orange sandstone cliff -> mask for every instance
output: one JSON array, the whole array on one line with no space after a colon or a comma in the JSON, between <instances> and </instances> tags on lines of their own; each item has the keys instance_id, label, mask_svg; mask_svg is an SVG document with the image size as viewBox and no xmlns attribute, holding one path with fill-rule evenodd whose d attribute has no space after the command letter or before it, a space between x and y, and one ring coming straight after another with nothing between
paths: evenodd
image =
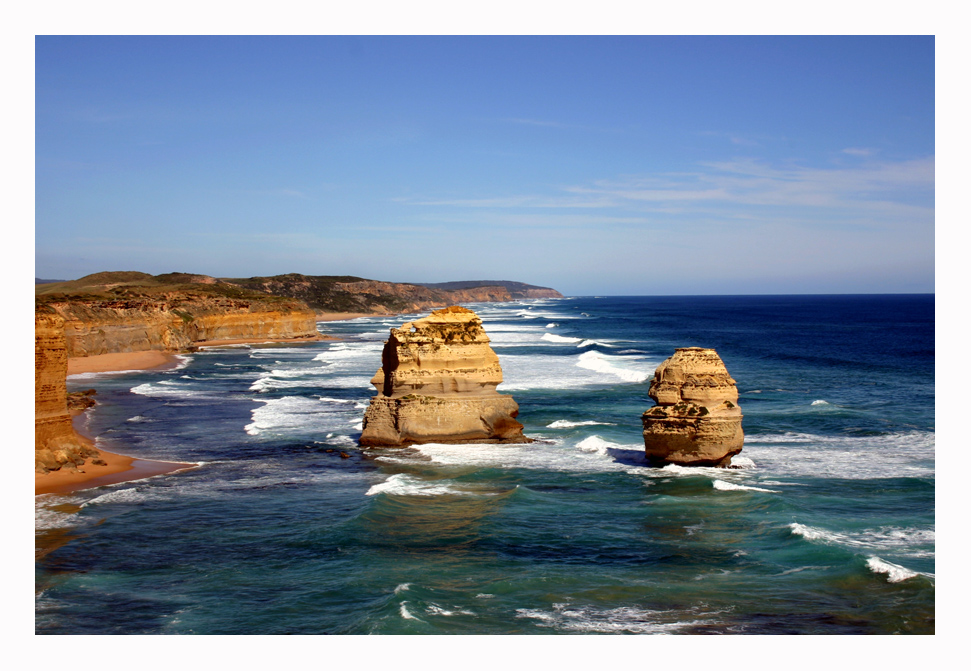
<instances>
[{"instance_id":1,"label":"orange sandstone cliff","mask_svg":"<svg viewBox=\"0 0 971 671\"><path fill-rule=\"evenodd\" d=\"M99 459L99 453L84 439L74 432L67 404L66 379L68 358L114 353L154 350L174 352L190 350L196 343L211 340L256 339L319 340L314 311L298 300L259 294L221 283L209 277L174 274L154 277L143 273L100 273L78 281L45 287L37 292L35 311L35 470L41 474L62 468L75 469L89 458Z\"/></svg>"},{"instance_id":2,"label":"orange sandstone cliff","mask_svg":"<svg viewBox=\"0 0 971 671\"><path fill-rule=\"evenodd\" d=\"M35 314L35 472L43 473L64 468L75 470L89 458L98 459L100 455L89 443L75 432L67 405L66 378L68 354L64 331L64 320L59 315L43 312Z\"/></svg>"},{"instance_id":3,"label":"orange sandstone cliff","mask_svg":"<svg viewBox=\"0 0 971 671\"><path fill-rule=\"evenodd\" d=\"M119 352L132 352L148 350L183 351L200 341L263 338L272 339L319 339L314 312L298 301L268 297L268 300L240 299L196 294L189 292L172 292L163 295L108 298L54 298L45 305L62 317L69 357L77 357Z\"/></svg>"},{"instance_id":4,"label":"orange sandstone cliff","mask_svg":"<svg viewBox=\"0 0 971 671\"><path fill-rule=\"evenodd\" d=\"M371 381L378 390L365 414L360 445L365 446L399 446L417 443L441 442L450 443L475 442L531 442L521 434L523 425L516 421L518 406L511 396L498 394L495 387L503 381L500 364L478 317L473 311L457 306L431 312L429 316L392 329L382 354L382 366Z\"/></svg>"}]
</instances>

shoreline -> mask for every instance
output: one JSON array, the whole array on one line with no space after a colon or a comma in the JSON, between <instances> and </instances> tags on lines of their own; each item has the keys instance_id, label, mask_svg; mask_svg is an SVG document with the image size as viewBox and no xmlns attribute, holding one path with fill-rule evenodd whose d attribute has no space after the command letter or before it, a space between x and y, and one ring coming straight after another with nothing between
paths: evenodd
<instances>
[{"instance_id":1,"label":"shoreline","mask_svg":"<svg viewBox=\"0 0 971 671\"><path fill-rule=\"evenodd\" d=\"M179 352L163 350L141 350L143 351L111 353L68 358L67 376L89 373L117 373L129 371L158 370L166 370L177 367L180 362L178 356L191 354L191 351ZM192 348L215 347L242 344L271 343L306 343L340 339L335 336L319 333L317 338L248 338L196 341L192 343Z\"/></svg>"},{"instance_id":2,"label":"shoreline","mask_svg":"<svg viewBox=\"0 0 971 671\"><path fill-rule=\"evenodd\" d=\"M196 463L166 462L140 459L96 448L107 465L101 466L86 463L78 471L67 471L63 469L45 474L35 474L35 497L44 494L68 494L76 491L124 482L138 480L158 475L196 468L200 465Z\"/></svg>"},{"instance_id":3,"label":"shoreline","mask_svg":"<svg viewBox=\"0 0 971 671\"><path fill-rule=\"evenodd\" d=\"M96 447L95 437L87 434L77 421L86 410L72 411L74 430L80 441L98 451L106 465L94 465L89 457L81 468L73 470L62 469L43 474L35 474L35 496L46 494L66 494L76 491L136 480L199 467L197 463L155 461L128 456ZM88 373L118 373L151 370L168 370L180 366L179 354L190 353L153 350L146 350L67 358L67 377ZM195 348L262 343L304 343L341 339L335 336L321 334L316 338L253 338L199 341L192 344ZM368 315L353 313L325 313L317 316L319 321L339 321Z\"/></svg>"},{"instance_id":4,"label":"shoreline","mask_svg":"<svg viewBox=\"0 0 971 671\"><path fill-rule=\"evenodd\" d=\"M390 315L379 313L343 313L322 312L314 314L316 322L345 321L365 317L388 316Z\"/></svg>"},{"instance_id":5,"label":"shoreline","mask_svg":"<svg viewBox=\"0 0 971 671\"><path fill-rule=\"evenodd\" d=\"M110 353L81 357L68 357L67 376L89 373L117 372L175 368L179 362L176 353L157 350L146 350L135 352Z\"/></svg>"},{"instance_id":6,"label":"shoreline","mask_svg":"<svg viewBox=\"0 0 971 671\"><path fill-rule=\"evenodd\" d=\"M197 463L167 462L142 459L107 451L96 447L94 438L84 430L79 419L83 417L86 410L71 411L73 428L80 441L98 451L102 460L107 464L103 466L90 463L90 459L79 469L73 471L62 469L44 474L35 474L35 497L44 494L66 494L76 491L145 478L172 472L198 467Z\"/></svg>"}]
</instances>

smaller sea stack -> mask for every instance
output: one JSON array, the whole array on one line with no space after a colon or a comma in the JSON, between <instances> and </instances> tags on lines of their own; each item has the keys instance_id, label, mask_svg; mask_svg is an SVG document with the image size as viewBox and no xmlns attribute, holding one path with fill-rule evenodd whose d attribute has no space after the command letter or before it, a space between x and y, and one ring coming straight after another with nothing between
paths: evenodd
<instances>
[{"instance_id":1,"label":"smaller sea stack","mask_svg":"<svg viewBox=\"0 0 971 671\"><path fill-rule=\"evenodd\" d=\"M743 446L742 414L738 404L738 391L724 364L714 349L696 347L680 348L657 368L649 389L649 396L658 404L642 414L643 430L647 460L654 465L676 464L683 465L729 467L732 457L740 452Z\"/></svg>"},{"instance_id":2,"label":"smaller sea stack","mask_svg":"<svg viewBox=\"0 0 971 671\"><path fill-rule=\"evenodd\" d=\"M457 306L434 311L428 316L392 329L382 352L382 366L371 381L378 390L365 414L360 446L401 446L418 443L481 443L485 442L522 443L531 441L522 434L523 425L516 421L518 406L511 396L498 394L495 387L502 382L502 373L498 358L490 346L480 318L471 310Z\"/></svg>"}]
</instances>

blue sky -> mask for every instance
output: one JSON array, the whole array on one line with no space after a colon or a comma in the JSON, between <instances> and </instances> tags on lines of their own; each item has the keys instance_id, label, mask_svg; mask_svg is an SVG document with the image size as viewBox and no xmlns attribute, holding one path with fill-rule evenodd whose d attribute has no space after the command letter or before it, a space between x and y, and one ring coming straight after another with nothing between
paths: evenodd
<instances>
[{"instance_id":1,"label":"blue sky","mask_svg":"<svg viewBox=\"0 0 971 671\"><path fill-rule=\"evenodd\" d=\"M227 277L285 273L347 274L392 281L434 282L465 279L508 279L555 287L569 295L934 292L935 115L934 41L933 37L37 37L35 44L35 275L68 280L101 270L184 271Z\"/></svg>"}]
</instances>

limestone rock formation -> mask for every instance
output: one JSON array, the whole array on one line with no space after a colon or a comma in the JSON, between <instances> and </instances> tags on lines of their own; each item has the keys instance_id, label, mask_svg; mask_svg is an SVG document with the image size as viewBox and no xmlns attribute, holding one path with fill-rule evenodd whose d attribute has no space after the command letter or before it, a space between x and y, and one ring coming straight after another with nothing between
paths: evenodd
<instances>
[{"instance_id":1,"label":"limestone rock formation","mask_svg":"<svg viewBox=\"0 0 971 671\"><path fill-rule=\"evenodd\" d=\"M518 406L511 396L498 394L495 387L503 381L500 364L478 317L473 311L457 306L434 311L428 316L392 329L382 354L382 366L371 381L378 391L365 414L360 442L361 446L399 446L417 443L441 442L450 443L475 442L531 442L521 434L523 425L516 421Z\"/></svg>"},{"instance_id":2,"label":"limestone rock formation","mask_svg":"<svg viewBox=\"0 0 971 671\"><path fill-rule=\"evenodd\" d=\"M67 297L46 300L46 307L63 317L68 357L77 357L119 352L130 352L150 350L184 351L199 341L242 338L293 339L319 339L313 311L297 301L239 299L207 296L181 292L159 297L129 297L116 299Z\"/></svg>"},{"instance_id":3,"label":"limestone rock formation","mask_svg":"<svg viewBox=\"0 0 971 671\"><path fill-rule=\"evenodd\" d=\"M85 463L86 458L100 458L100 453L87 441L75 432L68 407L66 390L67 348L64 333L64 319L58 315L38 312L35 316L35 471L40 474L63 468L74 470Z\"/></svg>"},{"instance_id":4,"label":"limestone rock formation","mask_svg":"<svg viewBox=\"0 0 971 671\"><path fill-rule=\"evenodd\" d=\"M715 350L697 347L680 348L657 368L649 389L649 395L657 404L642 415L647 460L656 465L673 463L683 465L728 467L732 457L741 451L743 446L742 413L737 403L738 395L735 383Z\"/></svg>"}]
</instances>

